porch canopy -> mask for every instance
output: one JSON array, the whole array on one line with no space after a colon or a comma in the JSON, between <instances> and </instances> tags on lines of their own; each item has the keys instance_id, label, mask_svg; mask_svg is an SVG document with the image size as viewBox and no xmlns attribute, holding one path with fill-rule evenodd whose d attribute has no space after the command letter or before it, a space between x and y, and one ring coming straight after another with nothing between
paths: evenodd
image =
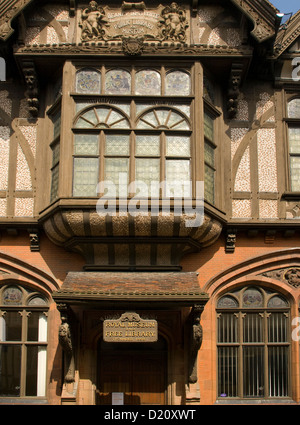
<instances>
[{"instance_id":1,"label":"porch canopy","mask_svg":"<svg viewBox=\"0 0 300 425\"><path fill-rule=\"evenodd\" d=\"M140 306L153 307L165 307L169 306L174 308L175 306L182 307L191 307L195 305L204 305L208 300L208 294L202 291L199 285L198 278L198 273L194 272L69 272L66 277L61 288L53 293L53 298L57 303L76 304L86 303L91 304L96 303L97 305L102 304L108 306L111 304L115 307L126 304L135 304Z\"/></svg>"}]
</instances>

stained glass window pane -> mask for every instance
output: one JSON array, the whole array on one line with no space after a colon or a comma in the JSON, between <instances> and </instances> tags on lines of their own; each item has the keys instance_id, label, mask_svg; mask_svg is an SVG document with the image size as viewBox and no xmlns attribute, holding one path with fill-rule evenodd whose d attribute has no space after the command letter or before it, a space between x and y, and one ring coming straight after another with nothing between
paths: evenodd
<instances>
[{"instance_id":1,"label":"stained glass window pane","mask_svg":"<svg viewBox=\"0 0 300 425\"><path fill-rule=\"evenodd\" d=\"M205 165L205 179L204 184L205 198L208 202L213 203L214 203L214 196L215 176L215 171L207 165Z\"/></svg>"},{"instance_id":2,"label":"stained glass window pane","mask_svg":"<svg viewBox=\"0 0 300 425\"><path fill-rule=\"evenodd\" d=\"M300 118L300 99L292 99L288 104L288 117L291 118Z\"/></svg>"},{"instance_id":3,"label":"stained glass window pane","mask_svg":"<svg viewBox=\"0 0 300 425\"><path fill-rule=\"evenodd\" d=\"M187 73L180 71L175 71L168 73L166 76L166 95L181 96L185 96L190 94L190 77Z\"/></svg>"},{"instance_id":4,"label":"stained glass window pane","mask_svg":"<svg viewBox=\"0 0 300 425\"><path fill-rule=\"evenodd\" d=\"M205 143L204 148L204 158L206 163L212 167L214 167L214 148L210 145L211 144Z\"/></svg>"},{"instance_id":5,"label":"stained glass window pane","mask_svg":"<svg viewBox=\"0 0 300 425\"><path fill-rule=\"evenodd\" d=\"M161 79L160 75L157 71L149 70L144 70L136 73L135 86L135 90L136 94L141 95L160 95L161 93Z\"/></svg>"},{"instance_id":6,"label":"stained glass window pane","mask_svg":"<svg viewBox=\"0 0 300 425\"><path fill-rule=\"evenodd\" d=\"M58 137L60 135L61 125L61 114L59 110L59 113L56 114L53 119L53 137L54 139Z\"/></svg>"},{"instance_id":7,"label":"stained glass window pane","mask_svg":"<svg viewBox=\"0 0 300 425\"><path fill-rule=\"evenodd\" d=\"M250 288L246 290L243 295L243 307L262 307L263 305L263 298L261 292L254 288Z\"/></svg>"},{"instance_id":8,"label":"stained glass window pane","mask_svg":"<svg viewBox=\"0 0 300 425\"><path fill-rule=\"evenodd\" d=\"M97 155L99 152L99 136L96 134L77 134L75 135L74 148L74 154L77 155Z\"/></svg>"},{"instance_id":9,"label":"stained glass window pane","mask_svg":"<svg viewBox=\"0 0 300 425\"><path fill-rule=\"evenodd\" d=\"M170 190L167 190L167 196L176 197L191 196L190 189L190 160L166 160L166 180L167 186Z\"/></svg>"},{"instance_id":10,"label":"stained glass window pane","mask_svg":"<svg viewBox=\"0 0 300 425\"><path fill-rule=\"evenodd\" d=\"M76 73L76 92L80 93L95 94L99 94L101 90L101 75L98 71L94 70L90 70L86 69L87 70L82 70Z\"/></svg>"},{"instance_id":11,"label":"stained glass window pane","mask_svg":"<svg viewBox=\"0 0 300 425\"><path fill-rule=\"evenodd\" d=\"M74 158L74 171L73 194L75 196L96 196L96 189L98 182L98 166L99 162L98 158Z\"/></svg>"},{"instance_id":12,"label":"stained glass window pane","mask_svg":"<svg viewBox=\"0 0 300 425\"><path fill-rule=\"evenodd\" d=\"M225 296L221 298L218 303L218 308L234 308L238 307L238 302L233 297L229 296Z\"/></svg>"},{"instance_id":13,"label":"stained glass window pane","mask_svg":"<svg viewBox=\"0 0 300 425\"><path fill-rule=\"evenodd\" d=\"M291 171L291 187L292 191L300 191L300 157L296 156L294 157L290 157Z\"/></svg>"},{"instance_id":14,"label":"stained glass window pane","mask_svg":"<svg viewBox=\"0 0 300 425\"><path fill-rule=\"evenodd\" d=\"M288 305L287 301L281 297L279 296L273 296L268 302L268 307L271 308L276 308L287 307Z\"/></svg>"},{"instance_id":15,"label":"stained glass window pane","mask_svg":"<svg viewBox=\"0 0 300 425\"><path fill-rule=\"evenodd\" d=\"M127 196L128 190L129 165L129 158L105 158L105 180L111 182L114 186L116 190L116 194L122 196Z\"/></svg>"},{"instance_id":16,"label":"stained glass window pane","mask_svg":"<svg viewBox=\"0 0 300 425\"><path fill-rule=\"evenodd\" d=\"M3 298L3 304L6 305L21 305L22 303L22 296L23 296L22 292L19 288L12 286L13 287L9 287L4 290L2 298Z\"/></svg>"},{"instance_id":17,"label":"stained glass window pane","mask_svg":"<svg viewBox=\"0 0 300 425\"><path fill-rule=\"evenodd\" d=\"M1 373L0 386L0 396L5 397L16 397L20 396L21 360L21 345L6 345L0 347L0 369Z\"/></svg>"},{"instance_id":18,"label":"stained glass window pane","mask_svg":"<svg viewBox=\"0 0 300 425\"><path fill-rule=\"evenodd\" d=\"M177 113L173 111L170 115L165 124L169 129L184 130L189 130L190 128L189 124L188 123L184 117Z\"/></svg>"},{"instance_id":19,"label":"stained glass window pane","mask_svg":"<svg viewBox=\"0 0 300 425\"><path fill-rule=\"evenodd\" d=\"M117 70L112 70L107 72L106 74L105 85L105 90L106 94L114 94L119 95L130 94L131 90L131 78L130 73L124 70L116 69Z\"/></svg>"},{"instance_id":20,"label":"stained glass window pane","mask_svg":"<svg viewBox=\"0 0 300 425\"><path fill-rule=\"evenodd\" d=\"M124 156L129 155L129 136L127 135L107 135L106 137L105 154L108 155Z\"/></svg>"},{"instance_id":21,"label":"stained glass window pane","mask_svg":"<svg viewBox=\"0 0 300 425\"><path fill-rule=\"evenodd\" d=\"M207 114L205 112L204 117L204 134L207 139L211 141L213 141L214 137L214 122L212 118Z\"/></svg>"},{"instance_id":22,"label":"stained glass window pane","mask_svg":"<svg viewBox=\"0 0 300 425\"><path fill-rule=\"evenodd\" d=\"M159 196L158 186L160 179L160 158L137 158L135 163L136 167L136 171L135 180L144 182L147 188L145 186L145 191L140 190L139 196ZM151 189L151 183L153 183L152 190ZM156 189L155 191L154 186Z\"/></svg>"},{"instance_id":23,"label":"stained glass window pane","mask_svg":"<svg viewBox=\"0 0 300 425\"><path fill-rule=\"evenodd\" d=\"M189 157L190 155L190 141L189 137L177 136L169 136L166 138L167 142L166 154L167 156L184 157Z\"/></svg>"},{"instance_id":24,"label":"stained glass window pane","mask_svg":"<svg viewBox=\"0 0 300 425\"><path fill-rule=\"evenodd\" d=\"M59 178L59 165L56 166L56 167L52 169L52 176L51 189L51 193L50 198L51 202L56 198L58 194Z\"/></svg>"},{"instance_id":25,"label":"stained glass window pane","mask_svg":"<svg viewBox=\"0 0 300 425\"><path fill-rule=\"evenodd\" d=\"M289 130L289 139L290 149L290 153L300 153L300 128L294 127L290 127Z\"/></svg>"},{"instance_id":26,"label":"stained glass window pane","mask_svg":"<svg viewBox=\"0 0 300 425\"><path fill-rule=\"evenodd\" d=\"M136 155L139 156L159 156L160 154L160 141L159 136L155 136L141 135L140 136L136 136Z\"/></svg>"}]
</instances>

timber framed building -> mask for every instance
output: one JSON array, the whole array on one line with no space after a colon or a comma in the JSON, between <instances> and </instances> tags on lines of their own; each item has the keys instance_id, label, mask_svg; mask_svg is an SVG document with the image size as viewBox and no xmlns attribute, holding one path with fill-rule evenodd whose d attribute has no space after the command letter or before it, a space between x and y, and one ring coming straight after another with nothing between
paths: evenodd
<instances>
[{"instance_id":1,"label":"timber framed building","mask_svg":"<svg viewBox=\"0 0 300 425\"><path fill-rule=\"evenodd\" d=\"M0 244L0 403L110 405L121 392L125 404L300 403L299 325L300 279L300 58L300 10L282 26L277 9L267 0L208 0L158 1L2 0L0 7Z\"/></svg>"}]
</instances>

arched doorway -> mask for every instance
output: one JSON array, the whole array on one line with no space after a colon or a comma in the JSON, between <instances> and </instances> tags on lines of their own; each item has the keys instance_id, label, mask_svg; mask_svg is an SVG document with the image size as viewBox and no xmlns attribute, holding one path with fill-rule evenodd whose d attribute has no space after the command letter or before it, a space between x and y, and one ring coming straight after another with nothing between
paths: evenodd
<instances>
[{"instance_id":1,"label":"arched doorway","mask_svg":"<svg viewBox=\"0 0 300 425\"><path fill-rule=\"evenodd\" d=\"M98 382L98 391L97 404L112 405L112 393L119 392L124 394L124 404L131 405L144 405L151 404L162 405L166 404L167 390L167 360L168 348L166 340L161 335L156 343L112 343L104 342L101 338L98 344L98 366L97 370Z\"/></svg>"}]
</instances>

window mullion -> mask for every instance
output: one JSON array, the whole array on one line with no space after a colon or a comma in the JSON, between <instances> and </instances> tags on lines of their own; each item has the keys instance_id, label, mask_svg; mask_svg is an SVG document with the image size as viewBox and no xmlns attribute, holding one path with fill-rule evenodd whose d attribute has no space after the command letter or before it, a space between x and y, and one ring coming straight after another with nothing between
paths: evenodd
<instances>
[{"instance_id":1,"label":"window mullion","mask_svg":"<svg viewBox=\"0 0 300 425\"><path fill-rule=\"evenodd\" d=\"M26 385L27 363L27 346L26 344L28 332L28 318L30 314L30 312L26 312L24 309L22 312L18 312L21 314L22 318L22 327L21 348L21 366L20 387L20 397L25 397L26 395Z\"/></svg>"}]
</instances>

